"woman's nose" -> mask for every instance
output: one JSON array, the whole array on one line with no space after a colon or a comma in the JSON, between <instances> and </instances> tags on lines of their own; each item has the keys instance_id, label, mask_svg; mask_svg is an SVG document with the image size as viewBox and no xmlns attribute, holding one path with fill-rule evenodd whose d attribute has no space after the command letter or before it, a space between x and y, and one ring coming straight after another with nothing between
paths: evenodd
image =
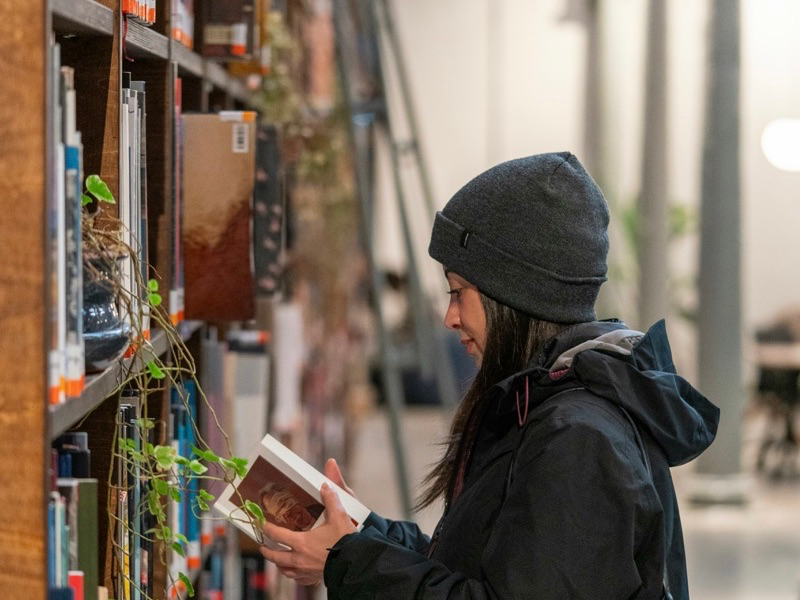
<instances>
[{"instance_id":1,"label":"woman's nose","mask_svg":"<svg viewBox=\"0 0 800 600\"><path fill-rule=\"evenodd\" d=\"M460 326L460 321L458 308L456 302L450 302L447 309L444 319L444 323L445 327L450 329L457 330Z\"/></svg>"}]
</instances>

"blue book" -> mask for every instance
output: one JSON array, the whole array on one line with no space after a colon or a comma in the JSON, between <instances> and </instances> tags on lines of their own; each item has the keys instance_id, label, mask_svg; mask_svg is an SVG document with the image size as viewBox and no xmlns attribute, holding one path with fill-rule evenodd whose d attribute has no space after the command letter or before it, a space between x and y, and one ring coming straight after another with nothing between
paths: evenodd
<instances>
[{"instance_id":1,"label":"blue book","mask_svg":"<svg viewBox=\"0 0 800 600\"><path fill-rule=\"evenodd\" d=\"M200 486L198 478L192 477L188 484L186 504L187 526L186 536L188 540L187 556L188 568L197 569L201 568L200 559L200 543L201 533L200 528L199 509L197 502ZM192 423L198 423L197 404L198 393L196 383L190 379L182 383L187 399L187 417L186 434L187 458L197 458L194 456L188 457L192 447L197 445L196 435Z\"/></svg>"}]
</instances>

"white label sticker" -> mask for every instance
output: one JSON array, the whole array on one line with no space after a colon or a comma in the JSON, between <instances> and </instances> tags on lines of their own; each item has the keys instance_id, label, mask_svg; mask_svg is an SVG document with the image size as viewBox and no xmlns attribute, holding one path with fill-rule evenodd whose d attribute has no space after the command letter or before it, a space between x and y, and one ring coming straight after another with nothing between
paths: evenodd
<instances>
[{"instance_id":1,"label":"white label sticker","mask_svg":"<svg viewBox=\"0 0 800 600\"><path fill-rule=\"evenodd\" d=\"M233 153L249 153L249 145L248 126L244 123L234 123L232 126L233 137L232 135L232 149Z\"/></svg>"}]
</instances>

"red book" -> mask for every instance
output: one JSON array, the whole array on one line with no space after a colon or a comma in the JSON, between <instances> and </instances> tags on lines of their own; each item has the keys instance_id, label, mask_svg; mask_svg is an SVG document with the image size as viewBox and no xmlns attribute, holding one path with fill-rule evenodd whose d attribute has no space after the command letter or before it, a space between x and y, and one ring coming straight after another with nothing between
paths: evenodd
<instances>
[{"instance_id":1,"label":"red book","mask_svg":"<svg viewBox=\"0 0 800 600\"><path fill-rule=\"evenodd\" d=\"M74 600L84 600L84 575L83 571L68 571L68 581L69 587L73 590Z\"/></svg>"}]
</instances>

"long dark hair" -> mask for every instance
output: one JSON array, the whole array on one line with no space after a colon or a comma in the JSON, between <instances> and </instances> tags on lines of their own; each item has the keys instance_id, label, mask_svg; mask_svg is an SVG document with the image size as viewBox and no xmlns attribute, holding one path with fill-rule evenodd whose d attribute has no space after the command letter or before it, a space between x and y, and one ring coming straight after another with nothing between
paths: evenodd
<instances>
[{"instance_id":1,"label":"long dark hair","mask_svg":"<svg viewBox=\"0 0 800 600\"><path fill-rule=\"evenodd\" d=\"M457 462L462 437L467 448L471 444L477 431L477 419L469 419L474 410L480 410L480 404L487 391L496 383L528 366L540 349L545 341L566 327L566 325L540 320L493 300L479 292L486 315L487 338L480 368L454 415L449 436L443 443L447 448L439 462L435 464L422 483L423 490L416 505L417 510L427 507L448 492Z\"/></svg>"}]
</instances>

